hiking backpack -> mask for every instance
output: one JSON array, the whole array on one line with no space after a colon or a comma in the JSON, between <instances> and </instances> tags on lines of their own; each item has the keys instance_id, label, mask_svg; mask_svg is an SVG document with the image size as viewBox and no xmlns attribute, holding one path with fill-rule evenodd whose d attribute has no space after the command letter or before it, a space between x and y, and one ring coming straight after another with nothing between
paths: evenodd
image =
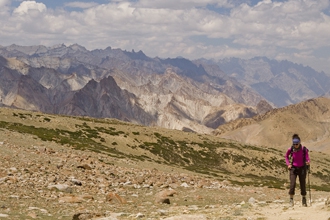
<instances>
[{"instance_id":1,"label":"hiking backpack","mask_svg":"<svg viewBox=\"0 0 330 220\"><path fill-rule=\"evenodd\" d=\"M306 161L306 152L310 151L304 146L302 146L303 153L304 165ZM295 147L291 146L290 153L290 159L291 161L294 149L293 148ZM293 159L291 162L292 165L293 161Z\"/></svg>"}]
</instances>

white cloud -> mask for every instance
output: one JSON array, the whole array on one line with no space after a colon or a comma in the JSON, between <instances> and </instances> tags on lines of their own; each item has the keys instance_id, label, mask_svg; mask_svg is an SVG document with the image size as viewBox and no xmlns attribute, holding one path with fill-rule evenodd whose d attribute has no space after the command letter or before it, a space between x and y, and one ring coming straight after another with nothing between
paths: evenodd
<instances>
[{"instance_id":1,"label":"white cloud","mask_svg":"<svg viewBox=\"0 0 330 220\"><path fill-rule=\"evenodd\" d=\"M10 4L11 1L9 0L0 0L0 8L1 8Z\"/></svg>"},{"instance_id":2,"label":"white cloud","mask_svg":"<svg viewBox=\"0 0 330 220\"><path fill-rule=\"evenodd\" d=\"M23 1L14 11L14 13L20 14L20 15L32 13L39 12L43 12L47 10L47 6L42 3L38 3L35 1Z\"/></svg>"},{"instance_id":3,"label":"white cloud","mask_svg":"<svg viewBox=\"0 0 330 220\"><path fill-rule=\"evenodd\" d=\"M11 2L11 0L0 0L0 16L4 16L8 13L9 9L9 6Z\"/></svg>"},{"instance_id":4,"label":"white cloud","mask_svg":"<svg viewBox=\"0 0 330 220\"><path fill-rule=\"evenodd\" d=\"M239 0L140 0L135 2L121 1L112 2L105 4L75 2L64 4L68 7L82 8L85 10L66 11L66 7L59 9L47 9L45 4L34 1L23 1L12 13L8 13L8 7L0 26L0 37L3 44L43 44L50 46L60 43L78 43L90 49L103 48L110 46L114 48L142 50L149 56L172 57L181 56L193 59L202 57L211 58L222 58L230 56L245 58L256 56L267 56L271 58L285 57L290 60L312 66L319 70L325 66L329 57L316 58L314 54L309 52L316 49L329 46L330 27L330 16L324 13L330 9L330 0L289 0L282 2L268 0L260 1L257 5L238 4ZM215 7L226 7L227 13L220 13L215 10L209 10L210 6ZM11 1L5 0L0 0L0 5L8 5ZM324 61L323 65L319 64Z\"/></svg>"}]
</instances>

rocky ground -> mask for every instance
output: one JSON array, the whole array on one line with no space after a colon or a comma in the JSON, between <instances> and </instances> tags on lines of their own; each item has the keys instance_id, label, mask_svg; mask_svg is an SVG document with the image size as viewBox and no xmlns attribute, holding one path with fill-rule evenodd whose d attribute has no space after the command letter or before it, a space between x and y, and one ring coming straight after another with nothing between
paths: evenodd
<instances>
[{"instance_id":1,"label":"rocky ground","mask_svg":"<svg viewBox=\"0 0 330 220\"><path fill-rule=\"evenodd\" d=\"M115 158L87 151L80 151L50 143L38 142L31 136L22 137L16 133L2 132L0 143L0 219L105 219L109 220L124 219L154 219L173 220L177 219L188 220L219 219L227 220L236 219L242 220L285 219L330 219L329 193L312 190L312 203L307 207L301 207L300 196L296 196L296 202L294 207L289 207L287 190L273 189L266 187L236 186L227 181L219 181L211 177L194 174L178 168L148 163L138 163L132 160Z\"/></svg>"}]
</instances>

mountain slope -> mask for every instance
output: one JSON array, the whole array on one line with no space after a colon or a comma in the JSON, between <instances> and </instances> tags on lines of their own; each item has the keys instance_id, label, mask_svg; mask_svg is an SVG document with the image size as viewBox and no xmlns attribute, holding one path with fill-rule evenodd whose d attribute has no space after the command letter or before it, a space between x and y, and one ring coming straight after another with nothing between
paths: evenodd
<instances>
[{"instance_id":1,"label":"mountain slope","mask_svg":"<svg viewBox=\"0 0 330 220\"><path fill-rule=\"evenodd\" d=\"M147 164L158 167L176 167L191 172L230 181L234 183L246 185L256 185L263 184L270 187L283 188L287 178L287 171L283 156L285 151L277 148L253 146L232 141L209 135L205 135L155 127L147 127L112 119L100 119L88 117L74 117L45 114L14 109L0 108L0 139L7 143L12 136L16 140L23 140L19 144L27 147L38 144L51 145L57 144L72 149L95 152L113 159L130 159L143 166ZM329 189L327 183L330 170L330 162L327 158L328 154L312 151L314 172L313 177L313 184L315 188Z\"/></svg>"},{"instance_id":2,"label":"mountain slope","mask_svg":"<svg viewBox=\"0 0 330 220\"><path fill-rule=\"evenodd\" d=\"M132 94L118 87L113 78L111 76L102 79L99 83L93 80L89 81L87 85L80 90L74 93L73 97L69 102L61 104L58 111L59 114L82 116L86 116L102 118L116 118L124 121L128 121L142 124L149 125L156 120L153 116L145 112L140 106L137 101L137 98Z\"/></svg>"},{"instance_id":3,"label":"mountain slope","mask_svg":"<svg viewBox=\"0 0 330 220\"><path fill-rule=\"evenodd\" d=\"M0 88L1 102L5 105L10 107L56 114L77 115L87 115L97 117L111 117L146 125L150 125L156 120L155 117L144 111L139 105L136 97L132 94L120 88L111 76L104 78L99 82L92 80L84 81L84 77L80 77L75 74L70 76L62 74L56 70L43 67L38 68L34 68L14 59L3 59L0 74ZM83 86L78 90L75 88Z\"/></svg>"},{"instance_id":4,"label":"mountain slope","mask_svg":"<svg viewBox=\"0 0 330 220\"><path fill-rule=\"evenodd\" d=\"M22 47L14 45L0 49L0 53L17 63L7 68L17 70L22 74L27 74L47 89L49 100L52 104L54 110L48 112L72 115L82 114L97 117L118 117L122 120L127 120L147 125L155 125L173 129L193 131L203 133L209 133L219 125L240 117L250 117L273 108L269 105L259 109L257 105L261 102L265 102L261 96L231 78L208 74L202 65L198 66L186 59L168 59L164 60L157 58L151 59L144 55L142 51L136 52L130 52L108 48L101 50L89 51L78 45L72 45L68 47L60 45L51 48L37 47ZM100 100L91 100L100 98L103 94L90 94L94 92L103 92L84 88L90 80L99 83L109 76L113 77L120 88L129 92L135 97L129 95L135 104L140 110L135 109L136 113L141 112L141 116L131 113L127 114L137 118L120 117L120 112L128 112L129 105L116 104L116 109L106 107L101 110ZM74 105L78 102L77 94L82 94L79 99L89 96L89 102L80 101L78 107ZM82 104L90 105L93 101L95 110L91 111L90 106L82 106ZM23 73L19 67L24 64L27 70ZM110 109L118 112L111 114ZM21 104L19 108L25 108Z\"/></svg>"},{"instance_id":5,"label":"mountain slope","mask_svg":"<svg viewBox=\"0 0 330 220\"><path fill-rule=\"evenodd\" d=\"M169 67L180 76L187 77L197 82L208 84L212 83L212 87L220 92L224 93L238 103L247 104L254 106L258 104L262 97L250 90L247 98L244 92L239 96L232 96L234 92L239 93L244 90L248 90L244 86L237 82L229 82L233 79L228 78L224 79L219 74L211 75L200 65L198 66L186 59L180 58L170 59L148 58L142 51L136 52L129 52L118 49L112 49L109 47L103 50L98 50L88 51L83 47L75 44L70 46L60 45L48 48L48 51L40 50L36 50L34 46L32 48L14 45L7 47L0 48L0 54L6 57L13 57L20 60L29 65L36 68L44 67L54 69L65 74L71 75L76 69L82 65L89 70L95 70L94 75L87 72L87 75L97 81L104 77L101 69L109 71L116 70L124 73L131 79L130 83L138 86L148 82L148 79L151 74L164 74ZM85 71L79 70L77 72L79 76L86 75Z\"/></svg>"},{"instance_id":6,"label":"mountain slope","mask_svg":"<svg viewBox=\"0 0 330 220\"><path fill-rule=\"evenodd\" d=\"M45 114L14 109L0 108L0 171L1 219L43 219L47 220L60 219L67 220L88 219L99 220L110 219L114 220L125 219L162 219L167 220L180 219L184 220L229 219L327 219L329 215L329 155L313 152L313 168L307 179L312 181L308 193L308 208L301 206L300 195L295 196L295 207L289 207L287 190L288 178L283 159L283 152L278 150L244 145L210 136L157 128L144 127L116 120L85 117L71 117Z\"/></svg>"},{"instance_id":7,"label":"mountain slope","mask_svg":"<svg viewBox=\"0 0 330 220\"><path fill-rule=\"evenodd\" d=\"M295 64L288 61L282 61L270 60L264 57L257 57L252 59L246 60L235 58L231 58L220 60L219 62L215 62L225 73L237 79L241 83L251 88L260 94L268 101L278 107L282 107L300 102L308 99L317 97L329 92L330 76L325 74L324 72L318 72L309 67L305 67L301 65Z\"/></svg>"},{"instance_id":8,"label":"mountain slope","mask_svg":"<svg viewBox=\"0 0 330 220\"><path fill-rule=\"evenodd\" d=\"M239 118L249 118L267 112L274 106L284 106L295 103L329 93L330 77L322 73L318 73L310 68L284 61L275 61L260 57L248 60L232 58L216 62L203 59L192 61L182 58L169 59L149 58L142 51L132 52L109 48L90 51L79 45L75 44L70 46L60 45L52 47L36 46L26 47L15 45L0 48L0 54L8 58L0 62L7 72L11 70L16 73L4 74L1 79L8 83L3 83L0 89L2 104L11 106L10 100L15 100L15 93L7 93L17 85L4 76L27 75L47 89L42 93L49 98L41 109L34 105L36 110L51 109L47 106L51 103L53 110L49 112L73 115L79 114L86 115L90 114L94 117L120 117L120 112L125 112L123 117L118 119L150 125L160 126L173 129L192 131L203 133L209 133L219 126ZM92 99L99 99L103 94L90 94L101 92L112 93L104 87L96 91L90 88L99 88L99 86L90 87L89 82L99 83L109 76L113 77L126 99L126 104L119 104L120 98L115 105L99 104L103 101ZM16 99L24 104L15 103L21 108L30 100ZM85 97L89 100L86 102L77 100ZM129 113L128 107L137 107ZM93 103L95 107L83 106ZM118 113L112 114L109 109ZM141 112L142 116L138 116L137 112ZM125 96L124 90L128 92Z\"/></svg>"},{"instance_id":9,"label":"mountain slope","mask_svg":"<svg viewBox=\"0 0 330 220\"><path fill-rule=\"evenodd\" d=\"M223 138L227 138L243 142L249 144L273 147L284 149L289 147L291 143L291 138L292 134L297 133L302 137L302 143L312 150L326 152L330 152L330 140L329 136L330 128L330 99L325 97L320 97L318 98L312 99L293 105L273 110L261 115L259 115L249 119L239 119L219 127L215 132L216 135Z\"/></svg>"}]
</instances>

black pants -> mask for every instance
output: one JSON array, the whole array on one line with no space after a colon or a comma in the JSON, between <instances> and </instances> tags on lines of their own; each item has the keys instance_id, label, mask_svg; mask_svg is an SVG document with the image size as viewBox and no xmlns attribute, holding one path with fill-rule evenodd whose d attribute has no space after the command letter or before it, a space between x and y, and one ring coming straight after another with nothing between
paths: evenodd
<instances>
[{"instance_id":1,"label":"black pants","mask_svg":"<svg viewBox=\"0 0 330 220\"><path fill-rule=\"evenodd\" d=\"M306 174L307 170L305 166L303 167L292 167L290 170L290 186L289 195L295 195L295 191L296 183L297 176L298 176L300 185L301 195L304 196L306 195Z\"/></svg>"}]
</instances>

